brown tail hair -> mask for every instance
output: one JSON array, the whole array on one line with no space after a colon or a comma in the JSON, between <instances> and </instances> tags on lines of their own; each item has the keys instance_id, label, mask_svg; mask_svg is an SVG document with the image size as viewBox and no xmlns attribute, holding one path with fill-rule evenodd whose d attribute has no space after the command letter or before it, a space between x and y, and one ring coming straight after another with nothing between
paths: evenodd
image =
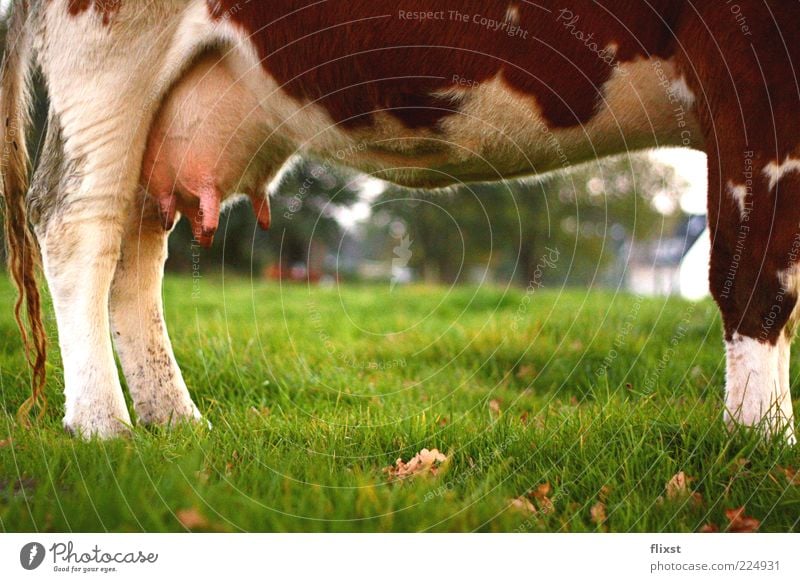
<instances>
[{"instance_id":1,"label":"brown tail hair","mask_svg":"<svg viewBox=\"0 0 800 582\"><path fill-rule=\"evenodd\" d=\"M1 194L5 203L4 221L8 270L19 292L14 308L15 318L21 334L27 359L32 371L32 394L18 410L18 421L25 426L30 426L29 414L34 406L39 405L39 416L43 415L46 405L45 387L47 338L42 319L41 298L37 285L36 274L41 262L39 250L27 218L26 196L29 184L29 162L26 141L26 132L30 122L31 97L30 90L31 40L26 24L29 12L29 0L14 2L9 20L6 48L0 83L0 118L3 124L3 148L0 169Z\"/></svg>"}]
</instances>

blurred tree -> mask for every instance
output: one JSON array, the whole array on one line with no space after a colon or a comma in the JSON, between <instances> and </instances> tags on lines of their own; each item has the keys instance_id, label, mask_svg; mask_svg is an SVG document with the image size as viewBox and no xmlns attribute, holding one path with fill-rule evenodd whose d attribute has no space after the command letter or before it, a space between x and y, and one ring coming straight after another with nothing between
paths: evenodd
<instances>
[{"instance_id":1,"label":"blurred tree","mask_svg":"<svg viewBox=\"0 0 800 582\"><path fill-rule=\"evenodd\" d=\"M468 265L496 269L501 280L512 278L524 285L535 279L545 282L557 280L575 284L592 284L620 251L625 241L652 238L671 232L682 217L678 202L684 184L677 184L673 168L652 161L645 153L598 160L567 172L558 172L539 179L492 184L477 184L433 192L417 192L388 187L374 207L389 215L391 219L380 219L381 224L400 222L411 241L413 251L409 265L416 268L429 279L434 276L446 284L462 280ZM542 270L541 258L552 250L558 251L559 265Z\"/></svg>"}]
</instances>

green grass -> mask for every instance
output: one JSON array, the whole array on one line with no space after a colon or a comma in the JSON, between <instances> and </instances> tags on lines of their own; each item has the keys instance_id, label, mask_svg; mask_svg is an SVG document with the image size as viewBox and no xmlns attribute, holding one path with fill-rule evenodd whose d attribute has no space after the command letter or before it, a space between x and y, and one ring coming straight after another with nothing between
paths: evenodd
<instances>
[{"instance_id":1,"label":"green grass","mask_svg":"<svg viewBox=\"0 0 800 582\"><path fill-rule=\"evenodd\" d=\"M166 287L167 313L176 353L194 397L214 429L184 426L166 430L135 429L130 440L84 442L66 435L59 425L63 404L59 358L53 353L49 366L50 407L44 420L30 431L15 426L14 414L27 393L27 372L11 314L13 291L7 283L0 284L0 391L0 529L7 531L184 531L178 516L194 515L193 529L226 531L695 531L709 522L726 529L725 510L745 505L747 515L760 519L762 532L800 530L800 486L791 484L782 469L800 467L800 449L765 443L745 431L730 436L723 427L721 409L724 363L718 316L711 301L694 305L675 299L642 299L603 292L540 290L528 296L519 290L374 286L327 288L202 278L196 298L190 278L171 278ZM389 482L382 468L434 446L449 456L437 476ZM552 509L533 515L508 507L511 500L549 482ZM701 499L666 499L665 483L682 470ZM601 500L605 505L606 523L594 523L590 510Z\"/></svg>"}]
</instances>

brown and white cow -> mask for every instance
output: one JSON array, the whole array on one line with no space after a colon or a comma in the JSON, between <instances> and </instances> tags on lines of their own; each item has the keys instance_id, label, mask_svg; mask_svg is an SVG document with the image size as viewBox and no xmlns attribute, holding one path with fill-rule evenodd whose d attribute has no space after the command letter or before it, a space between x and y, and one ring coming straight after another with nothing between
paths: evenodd
<instances>
[{"instance_id":1,"label":"brown and white cow","mask_svg":"<svg viewBox=\"0 0 800 582\"><path fill-rule=\"evenodd\" d=\"M2 85L5 146L2 166L11 272L20 290L29 326L23 333L34 370L34 398L43 389L45 343L34 276L38 255L25 213L29 208L56 314L65 376L66 428L102 438L122 433L130 422L114 361L112 337L141 423L161 423L200 416L183 380L165 327L160 293L168 232L181 212L191 218L198 241L210 244L222 202L235 192L250 195L262 225L270 221L265 192L288 158L306 151L402 185L421 187L540 174L605 155L657 146L689 146L707 152L709 171L708 215L713 247L709 282L723 317L727 354L726 421L752 426L794 442L789 363L800 277L800 85L794 63L800 63L800 3L775 0L695 2L679 0L468 0L445 2L369 0L45 0L14 3ZM28 76L35 65L40 69L50 97L45 149L28 195L25 140Z\"/></svg>"}]
</instances>

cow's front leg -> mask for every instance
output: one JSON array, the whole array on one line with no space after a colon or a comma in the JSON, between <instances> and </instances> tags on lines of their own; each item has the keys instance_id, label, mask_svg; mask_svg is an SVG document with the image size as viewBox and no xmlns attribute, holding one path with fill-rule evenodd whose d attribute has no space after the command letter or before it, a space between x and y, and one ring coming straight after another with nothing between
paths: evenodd
<instances>
[{"instance_id":1,"label":"cow's front leg","mask_svg":"<svg viewBox=\"0 0 800 582\"><path fill-rule=\"evenodd\" d=\"M97 211L107 209L107 205L99 204L93 207L68 203L51 218L37 228L45 273L53 301L58 327L60 348L63 360L66 404L64 427L85 437L97 436L105 438L126 433L130 424L130 418L120 384L109 335L108 300L110 288L120 250L121 230L119 223Z\"/></svg>"},{"instance_id":2,"label":"cow's front leg","mask_svg":"<svg viewBox=\"0 0 800 582\"><path fill-rule=\"evenodd\" d=\"M703 2L694 15L681 20L676 33L684 50L674 57L689 89L673 96L683 110L695 112L701 127L708 160L708 212L711 241L710 288L722 314L726 352L725 420L730 427L753 427L774 439L795 443L793 410L790 392L789 354L800 293L800 144L796 124L786 122L797 118L797 93L784 81L793 71L792 61L773 49L772 38L782 33L770 14L753 15L759 35L745 36L726 16L724 5ZM707 22L720 24L711 34ZM765 66L764 54L770 54L769 66ZM720 48L719 37L727 40ZM715 74L723 69L731 74Z\"/></svg>"},{"instance_id":3,"label":"cow's front leg","mask_svg":"<svg viewBox=\"0 0 800 582\"><path fill-rule=\"evenodd\" d=\"M112 335L138 418L143 424L158 424L174 422L185 419L201 419L200 413L191 398L173 353L164 318L161 292L164 265L167 255L167 233L162 226L156 203L149 197L142 193L127 223L122 242L122 251L113 282L110 300Z\"/></svg>"},{"instance_id":4,"label":"cow's front leg","mask_svg":"<svg viewBox=\"0 0 800 582\"><path fill-rule=\"evenodd\" d=\"M800 216L793 198L800 184L796 176L783 178L778 185L764 172L757 173L748 184L733 172L729 172L729 179L719 186L718 213L712 212L711 290L723 316L726 350L726 380L725 419L729 427L740 425L759 428L769 437L782 437L795 444L789 368L790 346L793 339L800 281L797 261L800 257ZM769 168L769 158L743 149L741 154L729 153L726 166Z\"/></svg>"}]
</instances>

